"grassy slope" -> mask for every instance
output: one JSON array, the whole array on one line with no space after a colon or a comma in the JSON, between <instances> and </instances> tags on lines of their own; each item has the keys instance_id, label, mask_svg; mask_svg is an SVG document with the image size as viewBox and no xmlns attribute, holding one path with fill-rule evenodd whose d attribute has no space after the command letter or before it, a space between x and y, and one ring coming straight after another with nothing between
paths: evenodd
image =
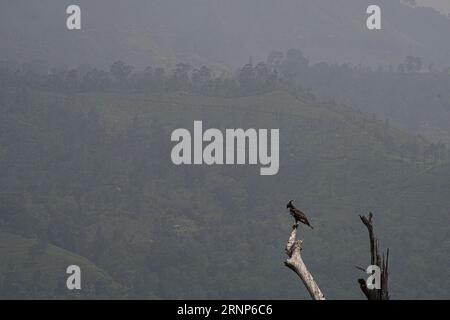
<instances>
[{"instance_id":1,"label":"grassy slope","mask_svg":"<svg viewBox=\"0 0 450 320\"><path fill-rule=\"evenodd\" d=\"M113 296L120 292L124 292L122 287L117 283L104 271L95 266L92 262L85 258L50 244L46 244L36 239L30 239L4 232L0 232L0 269L2 273L0 277L0 298L39 298L43 299L54 298L66 298L70 299L83 298L105 298ZM68 276L65 269L70 265L77 265L81 268L82 280L82 291L69 291L66 287L66 280Z\"/></svg>"}]
</instances>

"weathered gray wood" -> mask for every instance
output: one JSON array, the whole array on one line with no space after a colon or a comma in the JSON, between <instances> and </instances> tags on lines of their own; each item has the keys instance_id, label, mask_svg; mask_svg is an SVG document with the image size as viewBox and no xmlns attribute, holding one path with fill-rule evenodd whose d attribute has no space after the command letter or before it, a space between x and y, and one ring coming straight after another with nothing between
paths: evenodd
<instances>
[{"instance_id":1,"label":"weathered gray wood","mask_svg":"<svg viewBox=\"0 0 450 320\"><path fill-rule=\"evenodd\" d=\"M301 256L302 245L302 241L296 239L297 234L298 224L294 224L292 231L286 246L286 252L289 258L285 261L285 265L296 273L300 278L305 286L311 297L315 300L325 300L325 298L319 287L315 281L313 277L307 268Z\"/></svg>"}]
</instances>

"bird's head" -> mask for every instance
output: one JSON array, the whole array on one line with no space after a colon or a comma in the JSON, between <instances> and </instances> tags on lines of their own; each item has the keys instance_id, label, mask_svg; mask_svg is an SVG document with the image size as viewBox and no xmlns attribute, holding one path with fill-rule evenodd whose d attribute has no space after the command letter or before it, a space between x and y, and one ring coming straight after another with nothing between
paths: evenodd
<instances>
[{"instance_id":1,"label":"bird's head","mask_svg":"<svg viewBox=\"0 0 450 320\"><path fill-rule=\"evenodd\" d=\"M286 207L289 208L293 207L293 200L290 200L287 205Z\"/></svg>"}]
</instances>

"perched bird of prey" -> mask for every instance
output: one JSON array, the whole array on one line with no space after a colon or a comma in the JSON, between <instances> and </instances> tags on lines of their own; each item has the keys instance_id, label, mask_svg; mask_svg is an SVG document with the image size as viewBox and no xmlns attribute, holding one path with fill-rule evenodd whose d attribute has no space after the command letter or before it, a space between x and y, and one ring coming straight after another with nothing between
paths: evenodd
<instances>
[{"instance_id":1,"label":"perched bird of prey","mask_svg":"<svg viewBox=\"0 0 450 320\"><path fill-rule=\"evenodd\" d=\"M305 214L294 206L293 204L293 200L290 200L287 205L287 207L290 211L290 214L294 217L296 225L299 221L300 222L308 226L313 229L313 228L310 224Z\"/></svg>"}]
</instances>

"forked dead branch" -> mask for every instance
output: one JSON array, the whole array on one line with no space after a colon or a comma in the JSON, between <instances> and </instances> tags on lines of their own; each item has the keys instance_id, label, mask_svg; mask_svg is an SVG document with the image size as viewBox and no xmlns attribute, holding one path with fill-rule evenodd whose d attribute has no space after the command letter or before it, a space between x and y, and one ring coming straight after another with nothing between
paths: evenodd
<instances>
[{"instance_id":1,"label":"forked dead branch","mask_svg":"<svg viewBox=\"0 0 450 320\"><path fill-rule=\"evenodd\" d=\"M388 279L389 275L388 270L389 254L389 250L388 248L385 256L384 252L380 257L379 248L379 242L375 234L372 219L374 215L370 212L368 216L360 215L360 219L367 228L368 229L370 245L371 261L371 265L379 267L380 273L380 288L369 289L367 286L366 280L361 278L357 280L358 282L363 293L364 293L368 300L389 300L388 283Z\"/></svg>"},{"instance_id":2,"label":"forked dead branch","mask_svg":"<svg viewBox=\"0 0 450 320\"><path fill-rule=\"evenodd\" d=\"M324 295L306 266L301 255L303 241L296 238L300 221L304 224L309 225L305 214L293 206L292 201L290 201L287 206L290 210L291 215L295 218L291 233L286 245L286 253L288 257L284 264L298 275L310 295L313 300L326 300ZM388 268L389 248L386 254L381 257L379 253L379 242L375 235L372 220L373 214L369 213L368 217L360 215L361 220L368 230L370 243L371 265L379 267L380 273L380 288L371 288L372 286L367 284L366 280L362 278L358 279L360 288L368 300L389 300L388 285ZM358 268L364 270L364 268Z\"/></svg>"}]
</instances>

